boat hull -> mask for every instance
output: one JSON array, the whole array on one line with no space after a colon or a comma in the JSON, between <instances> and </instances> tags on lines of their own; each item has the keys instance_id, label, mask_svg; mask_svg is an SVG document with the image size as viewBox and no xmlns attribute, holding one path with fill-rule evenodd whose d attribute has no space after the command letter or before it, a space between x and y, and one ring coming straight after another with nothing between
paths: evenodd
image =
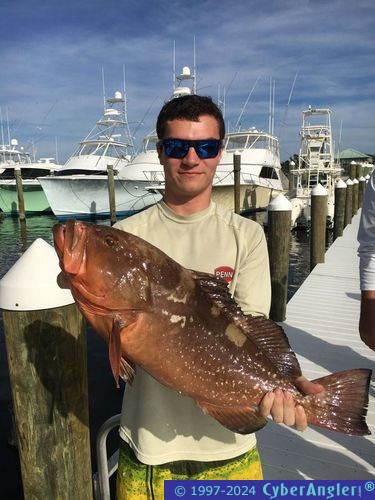
<instances>
[{"instance_id":1,"label":"boat hull","mask_svg":"<svg viewBox=\"0 0 375 500\"><path fill-rule=\"evenodd\" d=\"M107 176L96 176L85 175L81 176L60 176L53 178L41 178L40 182L47 197L53 212L56 217L62 220L72 217L81 219L107 217L110 215L108 184ZM140 211L154 204L160 200L162 196L161 194L152 190L146 189L145 184L116 178L114 181L115 187L115 196L116 214L120 216L130 215Z\"/></svg>"},{"instance_id":2,"label":"boat hull","mask_svg":"<svg viewBox=\"0 0 375 500\"><path fill-rule=\"evenodd\" d=\"M25 215L35 215L48 214L52 213L51 207L45 194L40 184L37 180L23 180L23 192L25 211ZM13 216L18 216L18 195L15 180L2 180L0 183L0 208L5 214Z\"/></svg>"},{"instance_id":3,"label":"boat hull","mask_svg":"<svg viewBox=\"0 0 375 500\"><path fill-rule=\"evenodd\" d=\"M283 190L268 187L252 185L254 186L241 185L239 190L240 194L240 211L243 212L259 209L265 209L273 198L279 194ZM213 187L212 198L217 204L227 209L234 210L234 185L218 185Z\"/></svg>"}]
</instances>

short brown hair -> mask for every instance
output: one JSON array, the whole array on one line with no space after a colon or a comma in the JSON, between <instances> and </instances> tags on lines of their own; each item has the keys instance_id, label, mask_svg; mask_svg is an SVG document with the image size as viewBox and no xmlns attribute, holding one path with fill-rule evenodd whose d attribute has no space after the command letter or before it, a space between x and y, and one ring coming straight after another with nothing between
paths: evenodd
<instances>
[{"instance_id":1,"label":"short brown hair","mask_svg":"<svg viewBox=\"0 0 375 500\"><path fill-rule=\"evenodd\" d=\"M213 116L217 121L219 129L220 139L223 140L225 135L225 125L222 113L220 109L213 101L211 97L193 94L180 97L174 98L164 104L157 118L156 129L157 135L159 139L163 139L165 135L167 122L173 120L199 121L199 117L203 115Z\"/></svg>"}]
</instances>

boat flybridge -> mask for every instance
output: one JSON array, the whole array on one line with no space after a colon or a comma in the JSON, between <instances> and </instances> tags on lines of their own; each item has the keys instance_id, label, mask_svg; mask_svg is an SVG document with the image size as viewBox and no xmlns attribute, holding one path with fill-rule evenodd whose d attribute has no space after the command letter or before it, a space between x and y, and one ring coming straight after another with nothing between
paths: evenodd
<instances>
[{"instance_id":1,"label":"boat flybridge","mask_svg":"<svg viewBox=\"0 0 375 500\"><path fill-rule=\"evenodd\" d=\"M81 141L78 147L59 172L59 175L82 175L97 174L102 175L107 173L107 165L111 164L117 172L127 165L134 153L134 146L127 119L126 100L125 96L120 91L116 91L112 97L105 99L104 111L102 116L83 141Z\"/></svg>"},{"instance_id":2,"label":"boat flybridge","mask_svg":"<svg viewBox=\"0 0 375 500\"><path fill-rule=\"evenodd\" d=\"M334 207L334 193L335 181L341 172L341 167L335 163L332 133L331 110L327 108L316 108L310 107L302 113L302 125L300 131L300 147L297 167L292 162L290 173L292 177L291 188L288 194L292 204L292 226L309 224L310 216L310 199L311 189L320 184L326 189L328 194L327 221L328 227L333 223Z\"/></svg>"}]
</instances>

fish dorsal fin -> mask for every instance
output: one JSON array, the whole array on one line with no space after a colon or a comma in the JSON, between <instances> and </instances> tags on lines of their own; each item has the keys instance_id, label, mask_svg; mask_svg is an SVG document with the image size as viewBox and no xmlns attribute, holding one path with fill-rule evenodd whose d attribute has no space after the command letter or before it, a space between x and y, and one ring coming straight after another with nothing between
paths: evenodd
<instances>
[{"instance_id":1,"label":"fish dorsal fin","mask_svg":"<svg viewBox=\"0 0 375 500\"><path fill-rule=\"evenodd\" d=\"M297 359L282 328L276 323L262 316L257 316L245 315L241 309L232 298L229 292L227 283L222 279L210 274L192 271L195 280L198 287L202 290L209 301L220 310L221 313L233 324L243 332L250 341L257 345L275 366L281 375L294 379L301 375L301 370ZM246 342L243 347L246 348Z\"/></svg>"}]
</instances>

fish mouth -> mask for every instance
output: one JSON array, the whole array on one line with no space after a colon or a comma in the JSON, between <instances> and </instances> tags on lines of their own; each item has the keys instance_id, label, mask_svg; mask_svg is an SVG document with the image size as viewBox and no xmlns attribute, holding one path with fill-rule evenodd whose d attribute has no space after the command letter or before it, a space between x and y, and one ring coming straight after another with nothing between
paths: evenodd
<instances>
[{"instance_id":1,"label":"fish mouth","mask_svg":"<svg viewBox=\"0 0 375 500\"><path fill-rule=\"evenodd\" d=\"M87 257L86 246L88 235L88 226L75 220L69 220L64 224L58 224L53 227L53 232L54 242L60 265L63 273L69 284L69 286L74 297L80 303L82 307L89 309L89 306L85 306L85 302L95 304L99 308L97 312L102 308L102 301L105 294L95 294L89 291L85 286L84 279L87 269Z\"/></svg>"},{"instance_id":2,"label":"fish mouth","mask_svg":"<svg viewBox=\"0 0 375 500\"><path fill-rule=\"evenodd\" d=\"M85 271L86 265L86 251L87 231L84 225L74 220L69 220L64 224L59 224L54 226L53 229L54 242L60 262L60 266L64 272L70 275L76 275Z\"/></svg>"}]
</instances>

